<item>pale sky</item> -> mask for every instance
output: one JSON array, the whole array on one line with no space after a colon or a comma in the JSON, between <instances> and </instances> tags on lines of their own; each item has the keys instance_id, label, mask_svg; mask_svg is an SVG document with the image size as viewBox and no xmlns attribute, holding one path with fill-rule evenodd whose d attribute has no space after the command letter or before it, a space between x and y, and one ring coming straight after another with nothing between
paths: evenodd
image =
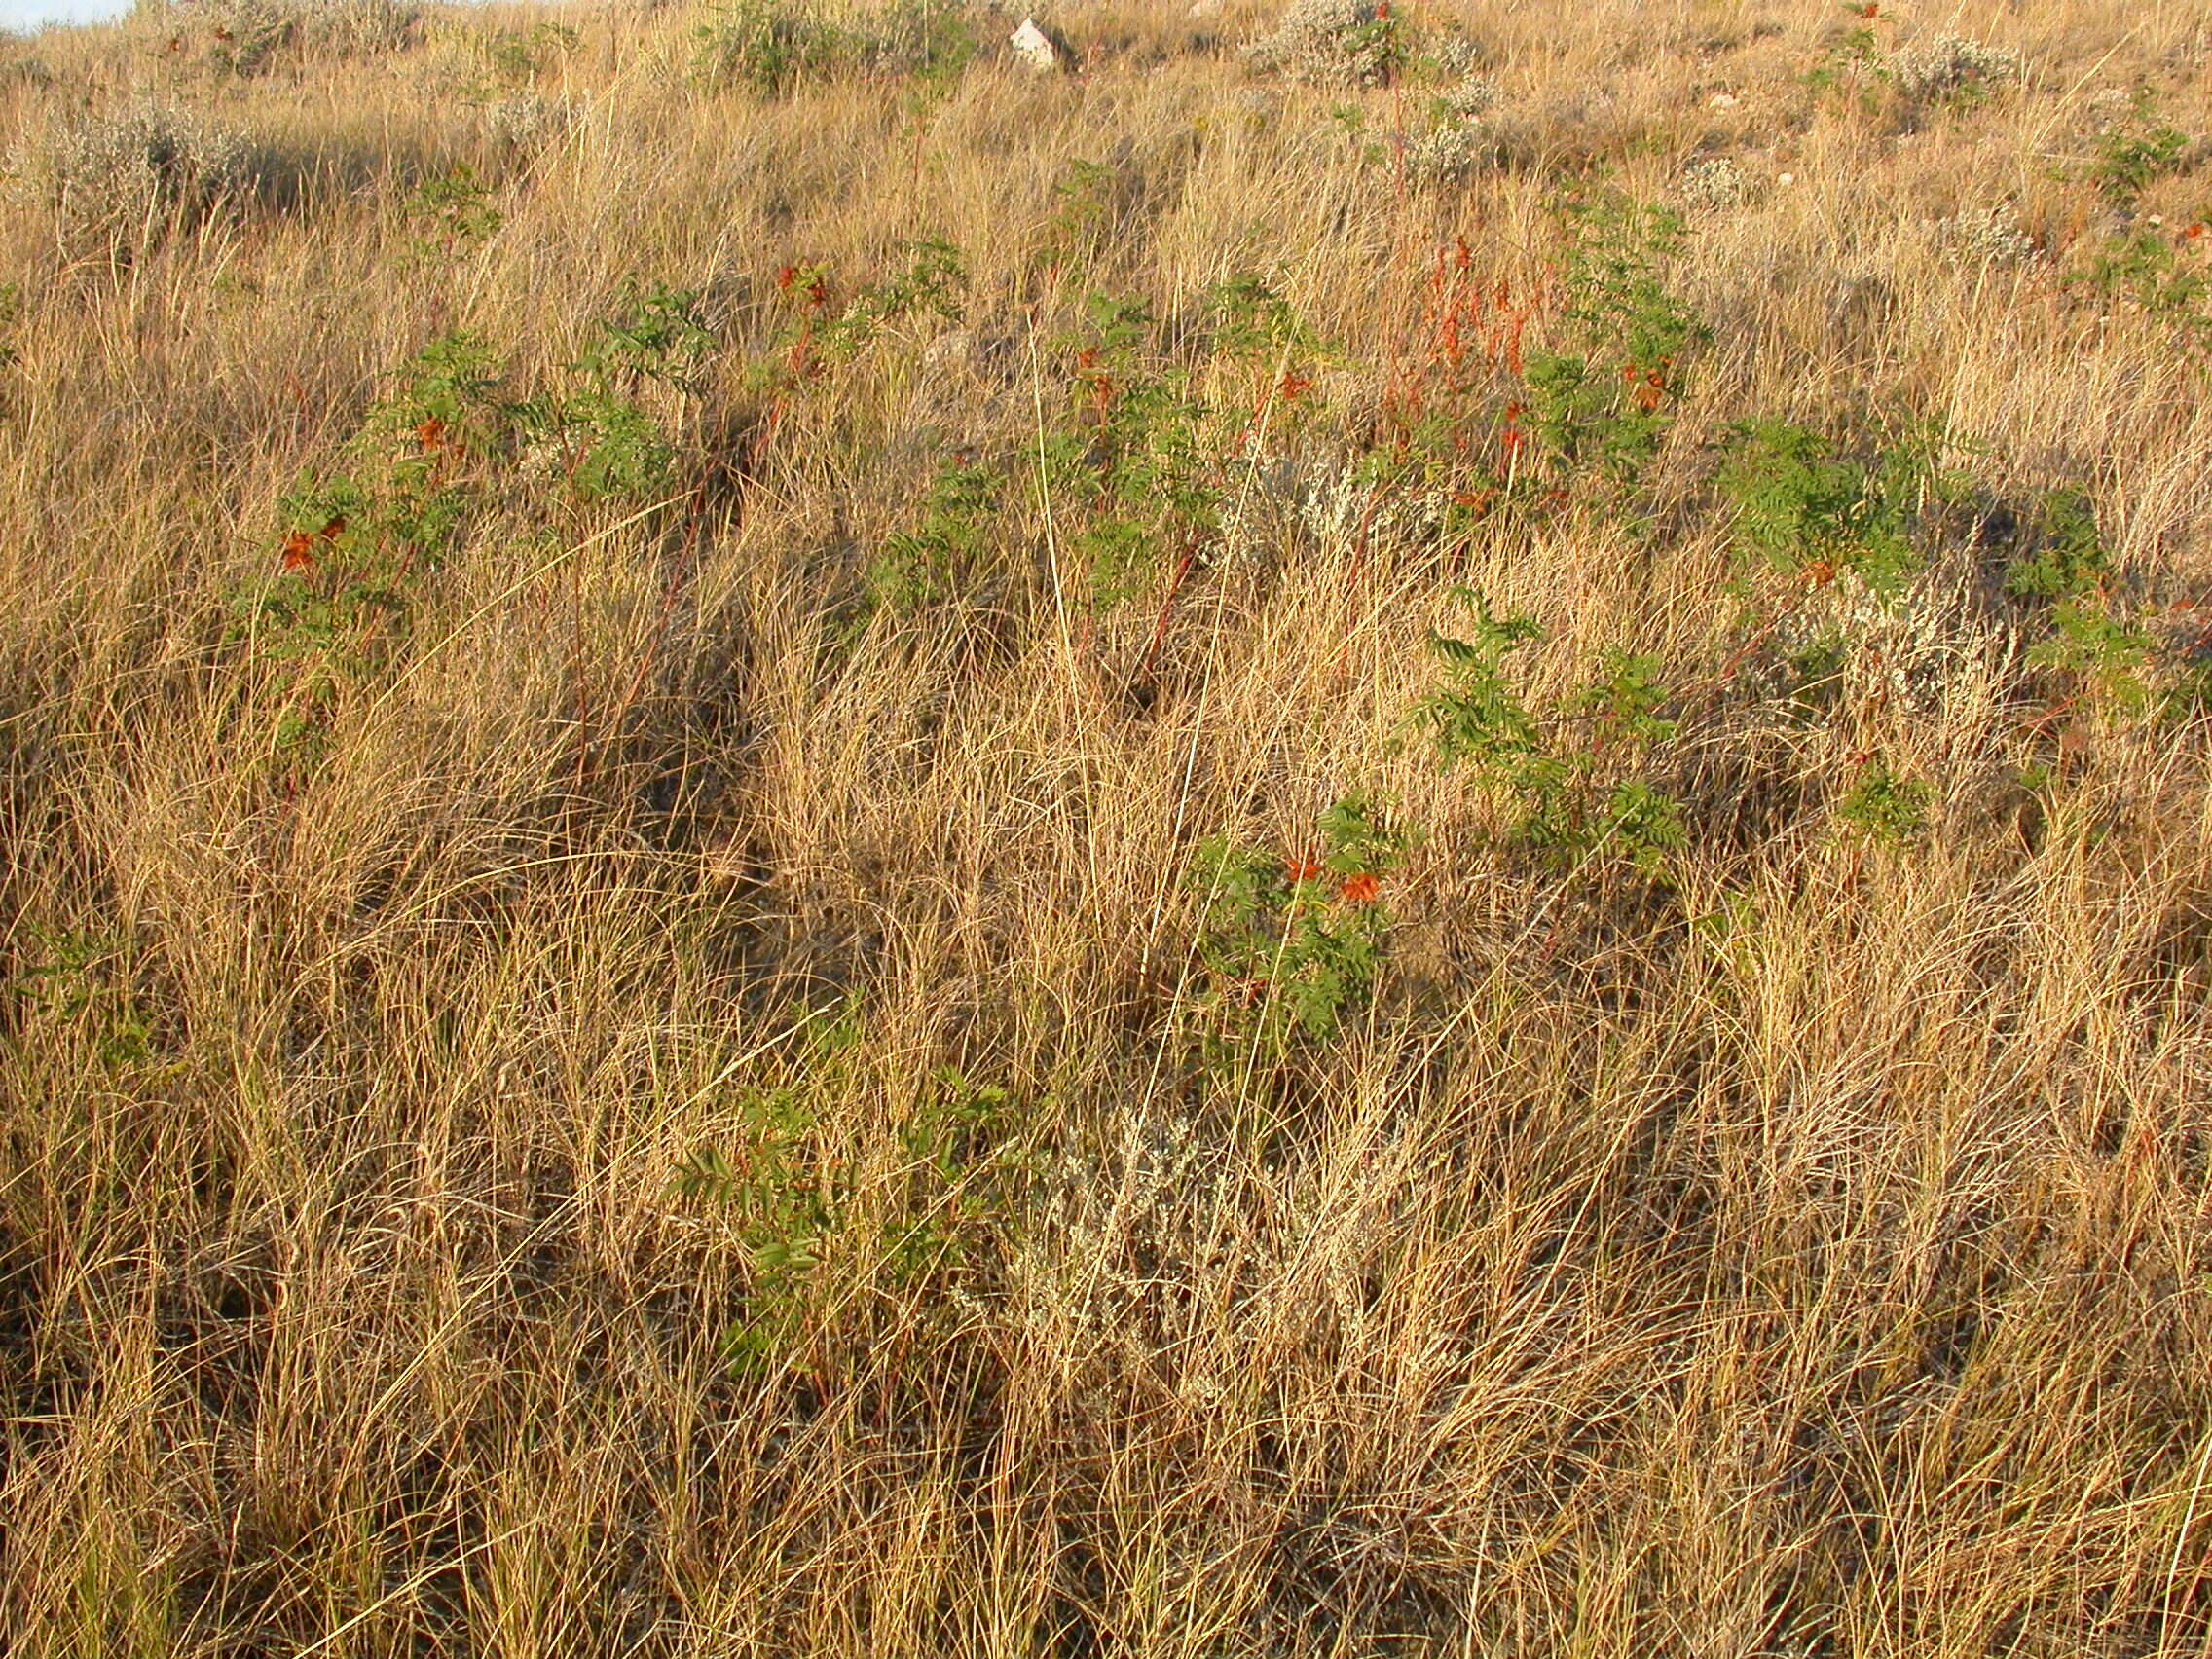
<instances>
[{"instance_id":1,"label":"pale sky","mask_svg":"<svg viewBox=\"0 0 2212 1659\"><path fill-rule=\"evenodd\" d=\"M0 0L0 29L28 30L48 21L80 21L119 16L129 9L130 0Z\"/></svg>"}]
</instances>

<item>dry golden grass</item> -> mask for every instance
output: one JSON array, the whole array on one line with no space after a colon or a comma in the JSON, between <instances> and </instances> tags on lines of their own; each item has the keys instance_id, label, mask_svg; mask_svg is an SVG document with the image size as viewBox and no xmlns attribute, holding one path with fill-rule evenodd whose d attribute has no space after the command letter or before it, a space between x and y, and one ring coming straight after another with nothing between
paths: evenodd
<instances>
[{"instance_id":1,"label":"dry golden grass","mask_svg":"<svg viewBox=\"0 0 2212 1659\"><path fill-rule=\"evenodd\" d=\"M2200 1655L2212 1644L2212 802L2201 707L2106 696L2025 659L2046 614L1994 593L1997 529L1940 535L1901 622L1874 618L1840 693L1803 711L1757 687L1782 624L1836 590L1736 554L1713 445L1753 416L1852 432L1892 407L1949 423L1981 506L2086 488L2113 557L2098 602L2157 626L2157 689L2182 677L2212 574L2212 411L2201 333L2076 281L2120 222L2085 167L2097 93L2145 87L2186 136L2212 129L2203 14L2147 0L1881 7L1881 43L1957 32L2019 54L2022 80L1957 107L1804 84L1853 18L1826 0L1429 6L1461 21L1498 89L1494 157L1455 184L1407 178L1395 139L1426 119L1421 89L1318 90L1251 76L1234 53L1276 8L1067 3L1083 75L1038 81L990 52L948 82L833 75L776 98L699 84L683 10L432 11L400 45L325 32L226 72L208 16L179 11L8 46L0 124L32 177L72 123L152 100L244 140L249 187L86 230L28 183L0 218L0 275L18 285L0 382L0 1622L21 1654L1759 1655ZM1039 443L1086 419L1066 338L1088 291L1142 298L1168 323L1146 350L1228 397L1196 318L1208 285L1256 271L1330 347L1297 410L1264 394L1254 443L1299 484L1376 443L1390 387L1433 361L1435 262L1463 239L1474 281L1546 299L1526 343L1563 348L1561 193L1599 177L1662 202L1699 154L1735 160L1744 199L1696 211L1666 278L1705 321L1662 453L1630 498L1580 477L1458 535L1324 527L1225 461L1218 507L1261 551L1158 560L1131 598L1091 613ZM511 399L558 386L631 280L693 291L717 340L688 387L635 391L674 446L666 490L585 502L509 455L463 458L476 498L442 564L407 570L408 610L318 646L285 657L237 605L278 577L295 480L326 471L418 350L454 328L490 344ZM1545 628L1509 665L1531 704L1572 692L1607 646L1652 654L1683 728L1651 761L1689 833L1648 875L1592 846L1563 865L1515 840L1511 800L1409 733L1462 584ZM1384 880L1381 975L1332 1034L1208 1064L1205 1033L1241 1015L1198 956L1205 835L1298 852L1318 811L1358 791L1422 833ZM960 249L965 319L904 318L849 361L779 391L780 270L819 262L846 296L935 236ZM871 600L867 571L956 449L1001 470L1000 502L952 592ZM2200 145L2146 185L2132 220L2208 278ZM1885 841L1843 810L1872 765L1927 786L1923 829ZM445 239L406 203L462 163L498 226ZM1946 219L2010 203L2035 248L2010 264L1961 252ZM1108 168L1093 239L1043 258L1074 162ZM471 97L567 99L518 143ZM679 1180L711 1148L738 1191Z\"/></svg>"}]
</instances>

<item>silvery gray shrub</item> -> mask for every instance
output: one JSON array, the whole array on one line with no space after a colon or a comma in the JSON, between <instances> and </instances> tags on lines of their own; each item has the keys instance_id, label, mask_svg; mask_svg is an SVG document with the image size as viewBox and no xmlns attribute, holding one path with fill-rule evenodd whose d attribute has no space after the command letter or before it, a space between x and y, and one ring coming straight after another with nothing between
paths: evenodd
<instances>
[{"instance_id":1,"label":"silvery gray shrub","mask_svg":"<svg viewBox=\"0 0 2212 1659\"><path fill-rule=\"evenodd\" d=\"M104 241L114 248L151 244L175 224L201 219L242 192L251 181L246 147L236 135L176 107L145 101L108 115L70 122L18 148L10 166L19 194L55 212L64 240L75 245Z\"/></svg>"}]
</instances>

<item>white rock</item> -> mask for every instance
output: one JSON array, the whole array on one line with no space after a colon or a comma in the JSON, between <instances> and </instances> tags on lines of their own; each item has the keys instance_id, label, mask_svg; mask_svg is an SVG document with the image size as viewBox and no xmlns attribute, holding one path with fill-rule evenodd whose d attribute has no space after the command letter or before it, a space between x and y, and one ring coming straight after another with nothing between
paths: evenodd
<instances>
[{"instance_id":1,"label":"white rock","mask_svg":"<svg viewBox=\"0 0 2212 1659\"><path fill-rule=\"evenodd\" d=\"M1041 73L1061 72L1071 67L1069 55L1063 45L1031 18L1026 18L1010 38L1010 46L1017 58L1032 70Z\"/></svg>"}]
</instances>

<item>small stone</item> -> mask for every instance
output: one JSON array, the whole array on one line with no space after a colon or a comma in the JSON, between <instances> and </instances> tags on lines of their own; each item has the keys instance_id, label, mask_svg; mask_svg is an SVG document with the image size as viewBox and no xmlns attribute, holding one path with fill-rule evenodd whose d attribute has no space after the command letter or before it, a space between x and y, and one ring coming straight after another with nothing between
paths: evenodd
<instances>
[{"instance_id":1,"label":"small stone","mask_svg":"<svg viewBox=\"0 0 2212 1659\"><path fill-rule=\"evenodd\" d=\"M1073 65L1073 55L1063 41L1031 18L1026 18L1010 38L1009 44L1015 56L1032 71L1040 73L1067 72Z\"/></svg>"},{"instance_id":2,"label":"small stone","mask_svg":"<svg viewBox=\"0 0 2212 1659\"><path fill-rule=\"evenodd\" d=\"M1714 93L1708 101L1709 108L1717 111L1724 111L1736 107L1740 100L1736 95L1725 92Z\"/></svg>"}]
</instances>

